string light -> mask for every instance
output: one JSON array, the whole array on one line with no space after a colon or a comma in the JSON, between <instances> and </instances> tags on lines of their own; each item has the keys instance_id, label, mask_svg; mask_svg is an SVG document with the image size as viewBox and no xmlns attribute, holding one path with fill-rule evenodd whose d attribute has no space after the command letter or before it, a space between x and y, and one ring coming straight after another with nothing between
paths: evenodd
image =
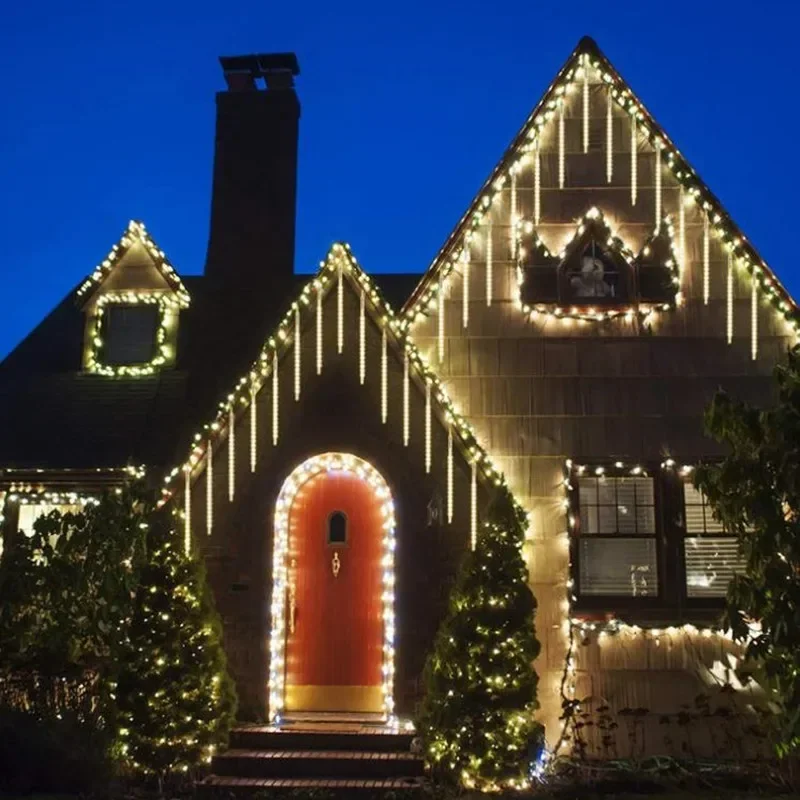
<instances>
[{"instance_id":1,"label":"string light","mask_svg":"<svg viewBox=\"0 0 800 800\"><path fill-rule=\"evenodd\" d=\"M559 101L558 126L558 172L559 188L563 190L565 183L565 157L564 108L564 100L562 97Z\"/></svg>"},{"instance_id":2,"label":"string light","mask_svg":"<svg viewBox=\"0 0 800 800\"><path fill-rule=\"evenodd\" d=\"M370 487L381 509L383 537L382 576L383 663L382 670L382 686L384 714L387 719L392 717L394 708L395 640L396 633L395 610L395 566L394 555L396 546L394 505L390 489L378 471L368 462L349 454L326 453L306 460L289 475L282 485L275 507L272 563L273 569L271 612L269 683L269 712L271 721L277 724L284 708L286 679L286 603L288 591L288 562L290 529L289 515L298 492L310 481L324 473L341 473L353 475Z\"/></svg>"},{"instance_id":3,"label":"string light","mask_svg":"<svg viewBox=\"0 0 800 800\"><path fill-rule=\"evenodd\" d=\"M491 306L492 301L493 281L493 252L492 229L492 223L490 219L487 224L486 237L486 303L487 307Z\"/></svg>"},{"instance_id":4,"label":"string light","mask_svg":"<svg viewBox=\"0 0 800 800\"><path fill-rule=\"evenodd\" d=\"M192 522L191 517L191 470L188 465L184 469L185 476L184 499L184 549L187 556L191 553L191 526Z\"/></svg>"},{"instance_id":5,"label":"string light","mask_svg":"<svg viewBox=\"0 0 800 800\"><path fill-rule=\"evenodd\" d=\"M383 424L387 422L388 412L388 371L387 348L387 341L385 327L382 332L381 367L381 416Z\"/></svg>"},{"instance_id":6,"label":"string light","mask_svg":"<svg viewBox=\"0 0 800 800\"><path fill-rule=\"evenodd\" d=\"M228 431L228 495L229 501L233 501L235 489L235 417L232 403L229 414Z\"/></svg>"},{"instance_id":7,"label":"string light","mask_svg":"<svg viewBox=\"0 0 800 800\"><path fill-rule=\"evenodd\" d=\"M534 225L538 227L541 220L541 162L540 143L537 137L534 148Z\"/></svg>"},{"instance_id":8,"label":"string light","mask_svg":"<svg viewBox=\"0 0 800 800\"><path fill-rule=\"evenodd\" d=\"M752 360L756 360L758 352L758 282L754 275L751 281L751 352Z\"/></svg>"},{"instance_id":9,"label":"string light","mask_svg":"<svg viewBox=\"0 0 800 800\"><path fill-rule=\"evenodd\" d=\"M255 472L257 459L257 402L256 404L257 392L255 386L251 384L250 411L250 468L251 472ZM254 380L254 376L251 376L251 381Z\"/></svg>"},{"instance_id":10,"label":"string light","mask_svg":"<svg viewBox=\"0 0 800 800\"><path fill-rule=\"evenodd\" d=\"M273 354L272 383L272 433L273 445L277 447L279 434L279 368L278 356L277 351Z\"/></svg>"},{"instance_id":11,"label":"string light","mask_svg":"<svg viewBox=\"0 0 800 800\"><path fill-rule=\"evenodd\" d=\"M359 380L361 385L365 384L366 366L366 325L365 302L365 293L363 288L360 294L359 336Z\"/></svg>"},{"instance_id":12,"label":"string light","mask_svg":"<svg viewBox=\"0 0 800 800\"><path fill-rule=\"evenodd\" d=\"M464 328L468 328L469 318L469 290L470 268L470 254L469 245L466 243L461 256L462 264L462 324Z\"/></svg>"},{"instance_id":13,"label":"string light","mask_svg":"<svg viewBox=\"0 0 800 800\"><path fill-rule=\"evenodd\" d=\"M408 447L410 436L410 387L408 351L404 349L403 370L403 438L404 446Z\"/></svg>"},{"instance_id":14,"label":"string light","mask_svg":"<svg viewBox=\"0 0 800 800\"><path fill-rule=\"evenodd\" d=\"M425 383L425 467L426 473L430 473L431 469L432 455L431 438L432 440L431 421L431 389L430 384L427 380Z\"/></svg>"},{"instance_id":15,"label":"string light","mask_svg":"<svg viewBox=\"0 0 800 800\"><path fill-rule=\"evenodd\" d=\"M207 441L206 458L206 521L207 535L211 536L213 529L214 510L213 501L213 448L211 439Z\"/></svg>"},{"instance_id":16,"label":"string light","mask_svg":"<svg viewBox=\"0 0 800 800\"><path fill-rule=\"evenodd\" d=\"M446 479L447 481L447 518L448 524L451 524L453 519L453 502L454 498L453 483L453 441L452 426L448 421L447 463L446 461L447 473Z\"/></svg>"},{"instance_id":17,"label":"string light","mask_svg":"<svg viewBox=\"0 0 800 800\"><path fill-rule=\"evenodd\" d=\"M710 290L710 243L709 216L706 210L703 215L703 239L702 243L703 261L703 292L704 304L708 306Z\"/></svg>"},{"instance_id":18,"label":"string light","mask_svg":"<svg viewBox=\"0 0 800 800\"><path fill-rule=\"evenodd\" d=\"M301 358L302 352L300 312L299 305L295 303L295 324L294 347L294 392L295 400L299 402L301 391Z\"/></svg>"},{"instance_id":19,"label":"string light","mask_svg":"<svg viewBox=\"0 0 800 800\"><path fill-rule=\"evenodd\" d=\"M323 365L323 319L322 292L318 292L316 300L316 371L318 376L322 373Z\"/></svg>"},{"instance_id":20,"label":"string light","mask_svg":"<svg viewBox=\"0 0 800 800\"><path fill-rule=\"evenodd\" d=\"M726 305L727 319L726 324L727 340L728 344L732 344L733 340L734 326L733 309L734 311L733 298L733 257L730 251L728 253L727 275L726 298Z\"/></svg>"},{"instance_id":21,"label":"string light","mask_svg":"<svg viewBox=\"0 0 800 800\"><path fill-rule=\"evenodd\" d=\"M611 184L613 175L613 98L611 89L609 89L607 95L606 130L606 171L607 183Z\"/></svg>"},{"instance_id":22,"label":"string light","mask_svg":"<svg viewBox=\"0 0 800 800\"><path fill-rule=\"evenodd\" d=\"M337 297L337 351L340 355L343 351L344 331L344 323L343 318L344 314L343 307L343 273L341 263L338 270Z\"/></svg>"},{"instance_id":23,"label":"string light","mask_svg":"<svg viewBox=\"0 0 800 800\"><path fill-rule=\"evenodd\" d=\"M438 358L440 365L444 360L444 352L445 314L444 291L443 279L441 276L439 280L438 301L438 312L437 319L438 337L437 342L438 354Z\"/></svg>"},{"instance_id":24,"label":"string light","mask_svg":"<svg viewBox=\"0 0 800 800\"><path fill-rule=\"evenodd\" d=\"M476 548L477 542L477 525L478 521L477 506L477 468L476 463L474 460L471 465L471 482L470 505L470 545L473 552Z\"/></svg>"},{"instance_id":25,"label":"string light","mask_svg":"<svg viewBox=\"0 0 800 800\"><path fill-rule=\"evenodd\" d=\"M655 154L655 228L656 232L660 231L662 212L662 152L663 144L660 139L656 141Z\"/></svg>"},{"instance_id":26,"label":"string light","mask_svg":"<svg viewBox=\"0 0 800 800\"><path fill-rule=\"evenodd\" d=\"M589 61L584 53L583 64L583 148L584 154L588 153L589 147L590 100L588 66Z\"/></svg>"},{"instance_id":27,"label":"string light","mask_svg":"<svg viewBox=\"0 0 800 800\"><path fill-rule=\"evenodd\" d=\"M631 204L635 206L637 201L638 164L637 122L635 114L633 112L631 115Z\"/></svg>"},{"instance_id":28,"label":"string light","mask_svg":"<svg viewBox=\"0 0 800 800\"><path fill-rule=\"evenodd\" d=\"M682 276L686 269L686 215L685 211L686 201L684 189L682 184L679 191L679 260L681 275Z\"/></svg>"},{"instance_id":29,"label":"string light","mask_svg":"<svg viewBox=\"0 0 800 800\"><path fill-rule=\"evenodd\" d=\"M510 241L512 262L517 259L518 240L518 208L517 185L517 174L516 169L512 169L511 176L510 199Z\"/></svg>"}]
</instances>

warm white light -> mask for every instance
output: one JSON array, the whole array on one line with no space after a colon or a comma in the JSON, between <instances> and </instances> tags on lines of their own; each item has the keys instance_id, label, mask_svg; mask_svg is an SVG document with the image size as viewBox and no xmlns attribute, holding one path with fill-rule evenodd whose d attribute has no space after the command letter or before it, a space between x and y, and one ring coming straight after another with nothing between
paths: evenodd
<instances>
[{"instance_id":1,"label":"warm white light","mask_svg":"<svg viewBox=\"0 0 800 800\"><path fill-rule=\"evenodd\" d=\"M453 517L453 502L454 498L453 494L453 445L452 424L448 422L448 435L447 458L446 466L447 468L447 516L448 524L452 523Z\"/></svg>"},{"instance_id":2,"label":"warm white light","mask_svg":"<svg viewBox=\"0 0 800 800\"><path fill-rule=\"evenodd\" d=\"M294 348L294 390L295 400L299 400L301 391L301 333L300 310L298 305L295 310L295 325Z\"/></svg>"},{"instance_id":3,"label":"warm white light","mask_svg":"<svg viewBox=\"0 0 800 800\"><path fill-rule=\"evenodd\" d=\"M273 354L272 385L272 433L273 445L276 446L278 442L279 428L279 387L278 360L277 350Z\"/></svg>"},{"instance_id":4,"label":"warm white light","mask_svg":"<svg viewBox=\"0 0 800 800\"><path fill-rule=\"evenodd\" d=\"M758 353L758 282L754 273L752 276L751 291L751 355L753 360L756 360Z\"/></svg>"},{"instance_id":5,"label":"warm white light","mask_svg":"<svg viewBox=\"0 0 800 800\"><path fill-rule=\"evenodd\" d=\"M565 145L564 124L564 101L562 97L559 101L558 132L558 172L559 188L563 190L565 183L565 156L564 149Z\"/></svg>"},{"instance_id":6,"label":"warm white light","mask_svg":"<svg viewBox=\"0 0 800 800\"><path fill-rule=\"evenodd\" d=\"M611 184L613 175L613 103L612 90L609 88L607 95L606 133L606 168L607 182Z\"/></svg>"},{"instance_id":7,"label":"warm white light","mask_svg":"<svg viewBox=\"0 0 800 800\"><path fill-rule=\"evenodd\" d=\"M408 446L410 437L410 388L409 361L408 350L404 348L403 377L403 436L404 446Z\"/></svg>"},{"instance_id":8,"label":"warm white light","mask_svg":"<svg viewBox=\"0 0 800 800\"><path fill-rule=\"evenodd\" d=\"M316 300L316 367L317 375L321 374L323 367L323 318L322 295L322 290L318 288Z\"/></svg>"},{"instance_id":9,"label":"warm white light","mask_svg":"<svg viewBox=\"0 0 800 800\"><path fill-rule=\"evenodd\" d=\"M512 261L516 261L517 257L518 243L518 207L517 184L517 177L516 170L512 168L510 194L510 241Z\"/></svg>"},{"instance_id":10,"label":"warm white light","mask_svg":"<svg viewBox=\"0 0 800 800\"><path fill-rule=\"evenodd\" d=\"M362 386L365 382L366 362L366 336L365 293L362 288L360 296L359 336L359 379Z\"/></svg>"},{"instance_id":11,"label":"warm white light","mask_svg":"<svg viewBox=\"0 0 800 800\"><path fill-rule=\"evenodd\" d=\"M637 130L637 124L635 115L631 114L631 201L632 205L636 205L637 197L638 165Z\"/></svg>"},{"instance_id":12,"label":"warm white light","mask_svg":"<svg viewBox=\"0 0 800 800\"><path fill-rule=\"evenodd\" d=\"M708 212L703 213L703 240L702 244L703 266L703 292L704 304L708 306L710 291L710 242L709 219ZM729 270L730 268L730 255L729 257Z\"/></svg>"},{"instance_id":13,"label":"warm white light","mask_svg":"<svg viewBox=\"0 0 800 800\"><path fill-rule=\"evenodd\" d=\"M732 344L733 338L733 257L729 251L728 256L726 305L727 319L726 323L727 333L727 340L728 344Z\"/></svg>"},{"instance_id":14,"label":"warm white light","mask_svg":"<svg viewBox=\"0 0 800 800\"><path fill-rule=\"evenodd\" d=\"M185 470L184 512L184 547L186 555L189 555L191 550L191 469L187 466Z\"/></svg>"},{"instance_id":15,"label":"warm white light","mask_svg":"<svg viewBox=\"0 0 800 800\"><path fill-rule=\"evenodd\" d=\"M432 433L431 429L432 425L431 393L431 388L430 383L426 379L425 388L425 465L426 473L430 473L431 469L432 455L432 449L431 445Z\"/></svg>"},{"instance_id":16,"label":"warm white light","mask_svg":"<svg viewBox=\"0 0 800 800\"><path fill-rule=\"evenodd\" d=\"M583 81L583 152L588 154L589 146L589 135L590 105L589 78L588 71L588 59L584 54Z\"/></svg>"},{"instance_id":17,"label":"warm white light","mask_svg":"<svg viewBox=\"0 0 800 800\"><path fill-rule=\"evenodd\" d=\"M437 317L438 333L437 345L438 353L438 358L440 365L444 360L444 352L445 314L444 291L443 279L440 273L437 298L438 300L438 319Z\"/></svg>"},{"instance_id":18,"label":"warm white light","mask_svg":"<svg viewBox=\"0 0 800 800\"><path fill-rule=\"evenodd\" d=\"M344 333L343 310L343 271L340 263L338 272L337 295L337 351L340 355L343 350Z\"/></svg>"},{"instance_id":19,"label":"warm white light","mask_svg":"<svg viewBox=\"0 0 800 800\"><path fill-rule=\"evenodd\" d=\"M235 489L235 418L233 406L231 404L228 420L228 495L229 501L233 501Z\"/></svg>"},{"instance_id":20,"label":"warm white light","mask_svg":"<svg viewBox=\"0 0 800 800\"><path fill-rule=\"evenodd\" d=\"M388 410L388 370L387 339L385 327L382 332L381 367L381 416L383 424L387 422Z\"/></svg>"},{"instance_id":21,"label":"warm white light","mask_svg":"<svg viewBox=\"0 0 800 800\"><path fill-rule=\"evenodd\" d=\"M660 230L662 213L662 143L660 139L656 141L655 154L655 229L657 233Z\"/></svg>"},{"instance_id":22,"label":"warm white light","mask_svg":"<svg viewBox=\"0 0 800 800\"><path fill-rule=\"evenodd\" d=\"M492 230L492 225L491 220L487 223L486 238L486 301L487 307L491 305L492 300L493 282L493 253Z\"/></svg>"},{"instance_id":23,"label":"warm white light","mask_svg":"<svg viewBox=\"0 0 800 800\"><path fill-rule=\"evenodd\" d=\"M539 139L536 140L534 154L534 225L538 227L541 217L541 157Z\"/></svg>"},{"instance_id":24,"label":"warm white light","mask_svg":"<svg viewBox=\"0 0 800 800\"><path fill-rule=\"evenodd\" d=\"M255 472L257 459L257 405L256 400L257 396L255 388L251 386L250 409L250 466L251 472Z\"/></svg>"},{"instance_id":25,"label":"warm white light","mask_svg":"<svg viewBox=\"0 0 800 800\"><path fill-rule=\"evenodd\" d=\"M477 543L477 466L474 460L471 466L471 484L470 507L470 537L471 549L475 551Z\"/></svg>"},{"instance_id":26,"label":"warm white light","mask_svg":"<svg viewBox=\"0 0 800 800\"><path fill-rule=\"evenodd\" d=\"M462 324L464 328L468 328L469 318L469 294L470 272L470 253L469 244L465 241L461 257L462 265Z\"/></svg>"},{"instance_id":27,"label":"warm white light","mask_svg":"<svg viewBox=\"0 0 800 800\"><path fill-rule=\"evenodd\" d=\"M213 529L213 519L214 515L213 500L213 449L210 437L207 444L206 467L206 521L207 533L210 537Z\"/></svg>"}]
</instances>

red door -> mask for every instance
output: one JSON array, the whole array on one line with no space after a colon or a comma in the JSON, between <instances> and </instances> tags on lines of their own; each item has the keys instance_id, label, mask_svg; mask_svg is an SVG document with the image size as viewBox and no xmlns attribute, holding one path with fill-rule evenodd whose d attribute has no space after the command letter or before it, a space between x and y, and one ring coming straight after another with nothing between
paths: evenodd
<instances>
[{"instance_id":1,"label":"red door","mask_svg":"<svg viewBox=\"0 0 800 800\"><path fill-rule=\"evenodd\" d=\"M382 643L383 631L381 593L382 523L381 504L370 486L353 472L321 472L306 482L296 494L289 512L289 576L286 657L286 711L325 711L380 712L383 708L382 683Z\"/></svg>"}]
</instances>

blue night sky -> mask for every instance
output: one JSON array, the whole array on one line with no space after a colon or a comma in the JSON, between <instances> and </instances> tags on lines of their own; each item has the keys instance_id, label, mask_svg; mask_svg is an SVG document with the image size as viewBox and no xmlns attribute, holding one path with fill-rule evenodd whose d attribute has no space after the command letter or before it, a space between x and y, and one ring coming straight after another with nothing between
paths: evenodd
<instances>
[{"instance_id":1,"label":"blue night sky","mask_svg":"<svg viewBox=\"0 0 800 800\"><path fill-rule=\"evenodd\" d=\"M593 37L796 297L800 292L800 277L792 260L799 160L791 152L799 125L795 53L798 12L767 1L754 16L751 2L500 2L409 2L389 5L373 2L169 2L43 2L7 4L0 14L0 73L4 75L0 139L0 227L3 243L2 274L5 298L0 326L0 355L7 353L107 252L131 217L142 219L182 274L202 272L208 228L214 123L214 93L224 86L217 55L295 50L302 69L297 84L302 106L299 176L297 270L311 271L335 239L348 240L368 272L424 270L537 100L583 33Z\"/></svg>"}]
</instances>

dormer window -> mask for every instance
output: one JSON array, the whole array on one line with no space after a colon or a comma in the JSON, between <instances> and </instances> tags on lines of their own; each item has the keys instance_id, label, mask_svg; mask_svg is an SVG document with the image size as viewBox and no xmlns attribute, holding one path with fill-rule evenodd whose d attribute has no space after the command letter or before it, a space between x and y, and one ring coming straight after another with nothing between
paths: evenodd
<instances>
[{"instance_id":1,"label":"dormer window","mask_svg":"<svg viewBox=\"0 0 800 800\"><path fill-rule=\"evenodd\" d=\"M88 372L110 376L140 377L150 375L175 363L179 312L189 304L189 295L173 268L145 231L142 224L132 222L119 243L78 291L86 316L83 365Z\"/></svg>"},{"instance_id":2,"label":"dormer window","mask_svg":"<svg viewBox=\"0 0 800 800\"><path fill-rule=\"evenodd\" d=\"M583 249L576 253L574 257L564 262L561 267L563 288L562 295L565 301L578 304L589 303L594 305L609 303L613 304L627 301L629 297L628 282L630 271L627 265L619 259L615 259L601 246L595 240L591 240Z\"/></svg>"}]
</instances>

